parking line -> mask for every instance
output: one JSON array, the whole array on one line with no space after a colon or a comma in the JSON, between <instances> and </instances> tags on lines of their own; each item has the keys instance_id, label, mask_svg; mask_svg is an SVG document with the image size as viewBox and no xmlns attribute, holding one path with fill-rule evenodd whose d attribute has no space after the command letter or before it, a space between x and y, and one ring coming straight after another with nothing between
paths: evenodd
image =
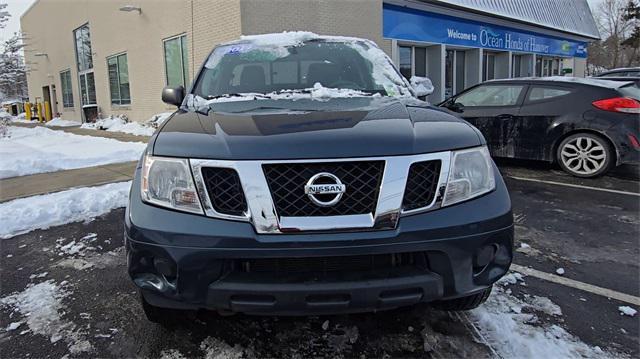
<instances>
[{"instance_id":1,"label":"parking line","mask_svg":"<svg viewBox=\"0 0 640 359\"><path fill-rule=\"evenodd\" d=\"M530 276L548 281L601 296L618 300L619 301L635 305L640 307L640 297L638 297L608 289L585 283L564 277L540 271L532 268L521 266L516 264L512 264L511 269L522 274Z\"/></svg>"},{"instance_id":2,"label":"parking line","mask_svg":"<svg viewBox=\"0 0 640 359\"><path fill-rule=\"evenodd\" d=\"M577 188L586 189L605 192L635 196L640 197L640 193L637 193L617 190L602 188L593 187L567 183L551 181L534 179L514 176L507 175L507 177L523 181L527 181L543 183L563 186Z\"/></svg>"}]
</instances>

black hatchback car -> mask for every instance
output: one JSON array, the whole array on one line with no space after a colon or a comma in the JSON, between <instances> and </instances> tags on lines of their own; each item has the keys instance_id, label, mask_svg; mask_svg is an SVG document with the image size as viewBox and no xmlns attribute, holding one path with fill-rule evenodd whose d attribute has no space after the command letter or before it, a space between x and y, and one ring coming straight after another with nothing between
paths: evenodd
<instances>
[{"instance_id":1,"label":"black hatchback car","mask_svg":"<svg viewBox=\"0 0 640 359\"><path fill-rule=\"evenodd\" d=\"M472 87L439 104L457 113L480 130L487 140L492 156L557 162L563 170L577 177L594 177L602 175L615 166L628 163L638 163L640 156L639 126L640 122L640 90L635 82L625 82L562 77L493 80Z\"/></svg>"}]
</instances>

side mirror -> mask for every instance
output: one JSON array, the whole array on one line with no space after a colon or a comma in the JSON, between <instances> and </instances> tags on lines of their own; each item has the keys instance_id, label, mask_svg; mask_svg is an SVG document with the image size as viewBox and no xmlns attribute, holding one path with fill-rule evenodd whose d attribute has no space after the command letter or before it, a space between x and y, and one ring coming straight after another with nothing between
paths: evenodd
<instances>
[{"instance_id":1,"label":"side mirror","mask_svg":"<svg viewBox=\"0 0 640 359\"><path fill-rule=\"evenodd\" d=\"M185 95L185 90L183 86L176 87L165 87L162 92L162 101L167 104L174 105L179 107L182 103L184 99Z\"/></svg>"},{"instance_id":2,"label":"side mirror","mask_svg":"<svg viewBox=\"0 0 640 359\"><path fill-rule=\"evenodd\" d=\"M433 85L430 79L426 77L411 76L410 82L416 94L416 97L422 97L427 96L433 93L434 89Z\"/></svg>"},{"instance_id":3,"label":"side mirror","mask_svg":"<svg viewBox=\"0 0 640 359\"><path fill-rule=\"evenodd\" d=\"M455 102L453 102L446 107L452 111L460 113L464 112L464 110L465 106L463 104Z\"/></svg>"}]
</instances>

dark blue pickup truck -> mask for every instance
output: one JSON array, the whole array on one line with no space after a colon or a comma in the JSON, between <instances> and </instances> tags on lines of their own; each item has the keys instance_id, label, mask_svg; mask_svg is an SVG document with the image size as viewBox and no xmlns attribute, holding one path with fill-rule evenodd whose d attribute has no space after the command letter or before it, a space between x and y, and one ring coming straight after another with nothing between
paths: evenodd
<instances>
[{"instance_id":1,"label":"dark blue pickup truck","mask_svg":"<svg viewBox=\"0 0 640 359\"><path fill-rule=\"evenodd\" d=\"M445 310L469 310L485 302L494 283L507 272L512 261L513 223L510 198L503 180L489 154L482 134L468 123L418 99L430 92L430 82L422 78L403 79L384 52L368 40L300 33L249 36L214 48L190 88L164 88L163 100L180 108L157 130L137 168L126 213L125 234L129 274L141 293L141 302L149 320L164 323L175 309L273 315L311 315L385 310L427 301Z\"/></svg>"}]
</instances>

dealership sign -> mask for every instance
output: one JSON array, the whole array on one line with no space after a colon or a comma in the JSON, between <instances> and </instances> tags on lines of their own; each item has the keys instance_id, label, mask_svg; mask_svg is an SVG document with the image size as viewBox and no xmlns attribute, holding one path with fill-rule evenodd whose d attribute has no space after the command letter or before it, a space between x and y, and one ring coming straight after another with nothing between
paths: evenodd
<instances>
[{"instance_id":1,"label":"dealership sign","mask_svg":"<svg viewBox=\"0 0 640 359\"><path fill-rule=\"evenodd\" d=\"M548 55L579 57L587 57L586 49L587 43L542 35L501 26L487 24L469 20L392 5L384 4L383 13L383 37L403 40L429 42L475 47L507 51L527 52Z\"/></svg>"}]
</instances>

